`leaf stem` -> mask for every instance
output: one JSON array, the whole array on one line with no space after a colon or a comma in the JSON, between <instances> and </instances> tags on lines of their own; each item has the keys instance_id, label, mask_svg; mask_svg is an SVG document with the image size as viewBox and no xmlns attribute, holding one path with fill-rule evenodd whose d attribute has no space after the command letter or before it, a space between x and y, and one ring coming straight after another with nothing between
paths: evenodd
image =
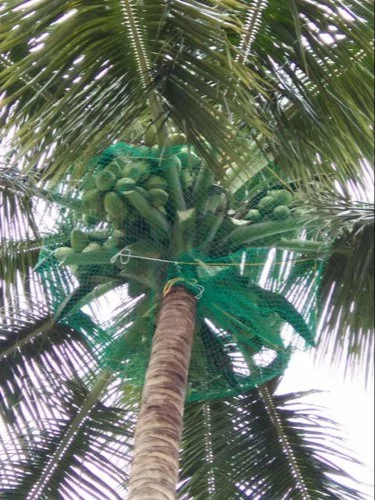
<instances>
[{"instance_id":1,"label":"leaf stem","mask_svg":"<svg viewBox=\"0 0 375 500\"><path fill-rule=\"evenodd\" d=\"M151 88L152 84L150 73L151 65L148 59L140 31L137 25L136 17L131 0L122 0L121 3L123 7L124 20L129 29L133 43L133 46L139 66L140 74L143 83L146 88ZM156 93L155 90L151 90L149 94L149 104L150 110L154 123L156 124L160 122L159 126L156 126L156 131L159 145L161 149L166 144L168 136L168 128L164 120L162 119L164 114Z\"/></svg>"},{"instance_id":2,"label":"leaf stem","mask_svg":"<svg viewBox=\"0 0 375 500\"><path fill-rule=\"evenodd\" d=\"M286 456L291 468L291 475L296 479L296 486L301 494L301 500L312 500L312 497L308 494L308 489L303 478L292 449L285 433L270 393L266 385L258 387L259 393L264 402L266 410L279 438L280 443Z\"/></svg>"}]
</instances>

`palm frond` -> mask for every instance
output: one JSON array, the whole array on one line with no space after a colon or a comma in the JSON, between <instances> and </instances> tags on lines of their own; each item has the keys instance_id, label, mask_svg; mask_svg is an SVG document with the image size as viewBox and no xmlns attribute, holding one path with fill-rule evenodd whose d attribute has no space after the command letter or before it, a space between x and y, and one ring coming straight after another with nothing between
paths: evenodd
<instances>
[{"instance_id":1,"label":"palm frond","mask_svg":"<svg viewBox=\"0 0 375 500\"><path fill-rule=\"evenodd\" d=\"M185 411L184 447L181 465L182 471L181 498L289 498L322 499L326 498L349 499L363 498L357 486L344 486L342 480L350 476L337 464L339 460L354 461L343 447L337 425L322 415L321 409L302 401L309 393L274 395L275 384L250 391L240 397L188 405Z\"/></svg>"},{"instance_id":2,"label":"palm frond","mask_svg":"<svg viewBox=\"0 0 375 500\"><path fill-rule=\"evenodd\" d=\"M125 131L141 117L150 120L147 104L150 89L159 95L163 116L172 118L177 126L188 132L189 138L199 140L200 148L208 155L208 149L201 145L203 138L229 156L233 156L233 137L227 135L231 125L226 108L265 133L267 129L258 118L247 87L255 86L261 91L257 78L232 60L223 26L239 29L227 9L192 2L188 5L178 1L166 2L159 0L144 2L142 7L129 0L122 2L113 0L105 5L99 3L75 2L74 7L63 4L17 2L2 12L1 45L3 56L1 60L0 85L6 93L2 101L4 126L15 129L21 156L28 153L33 165L39 160L50 176L56 173L59 178L68 165L80 158L90 158L113 141L123 138ZM140 56L135 30L142 42L150 68L150 85L146 86L139 65ZM226 96L227 87L234 79L238 88L235 97ZM219 105L227 107L221 111Z\"/></svg>"},{"instance_id":3,"label":"palm frond","mask_svg":"<svg viewBox=\"0 0 375 500\"><path fill-rule=\"evenodd\" d=\"M360 177L358 168L359 160L372 158L372 29L372 9L369 1L347 6L336 0L321 5L308 2L271 1L245 7L239 1L232 10L224 7L222 2L211 6L197 2L182 3L153 0L139 5L130 0L122 3L114 0L105 5L76 2L74 8L60 4L16 2L13 9L4 9L0 34L2 52L0 82L5 91L3 121L17 131L19 155L24 156L29 151L28 161L58 178L65 172L66 166L82 160L92 157L113 141L132 135L136 143L142 140L130 131L140 123L146 126L152 118L147 105L150 91L158 96L162 119L171 118L176 126L187 133L189 142L196 142L200 152L214 168L218 161L202 138L228 158L236 159L243 169L246 162L238 153L248 149L242 140L235 147L237 124L246 125L241 138L256 136L265 156L276 160L292 177L302 178L304 183L317 175L330 186L332 176L341 180ZM233 36L240 49L229 42ZM23 29L10 29L21 24Z\"/></svg>"},{"instance_id":4,"label":"palm frond","mask_svg":"<svg viewBox=\"0 0 375 500\"><path fill-rule=\"evenodd\" d=\"M256 38L258 32L261 28L262 24L262 15L264 10L267 6L267 0L258 0L246 6L245 20L242 31L240 36L239 47L240 54L236 57L243 62L246 62L250 54L252 44Z\"/></svg>"},{"instance_id":5,"label":"palm frond","mask_svg":"<svg viewBox=\"0 0 375 500\"><path fill-rule=\"evenodd\" d=\"M35 217L35 208L29 183L25 183L25 178L21 175L20 171L4 161L0 159L0 217L1 221L0 232L0 244L4 245L7 239L19 241L29 238L35 238L39 235L38 226Z\"/></svg>"},{"instance_id":6,"label":"palm frond","mask_svg":"<svg viewBox=\"0 0 375 500\"><path fill-rule=\"evenodd\" d=\"M372 41L373 9L370 1L345 4L341 1L317 2L294 2L274 0L268 2L261 15L261 21L253 27L251 51L247 63L270 84L268 99L257 98L277 141L262 140L264 153L276 161L294 179L302 179L305 188L309 187L308 181L317 176L329 187L336 180L342 183L351 178L362 181L360 163L363 159L372 160L373 152L372 126L373 120L373 64Z\"/></svg>"},{"instance_id":7,"label":"palm frond","mask_svg":"<svg viewBox=\"0 0 375 500\"><path fill-rule=\"evenodd\" d=\"M349 376L360 374L366 382L371 380L373 371L374 326L374 315L373 311L374 293L374 204L367 201L370 193L362 192L357 185L350 185L346 188L324 193L317 191L307 197L301 196L305 204L306 218L317 227L320 237L330 242L328 256L320 284L319 299L320 334L317 359L328 361L341 368L343 373ZM356 201L355 196L360 196L363 201Z\"/></svg>"},{"instance_id":8,"label":"palm frond","mask_svg":"<svg viewBox=\"0 0 375 500\"><path fill-rule=\"evenodd\" d=\"M30 419L30 414L42 418L44 411L51 408L51 403L46 396L47 390L57 390L61 381L80 375L87 377L98 369L97 363L93 351L88 342L88 336L66 324L53 322L53 314L48 307L39 302L33 304L29 301L27 309L7 310L1 318L0 329L0 363L1 371L0 390L2 394L0 406L0 413L6 425L17 426ZM96 330L92 327L93 335Z\"/></svg>"},{"instance_id":9,"label":"palm frond","mask_svg":"<svg viewBox=\"0 0 375 500\"><path fill-rule=\"evenodd\" d=\"M343 227L333 245L331 256L326 266L321 285L321 297L322 317L318 356L322 359L328 359L337 365L342 367L345 374L351 376L355 373L359 373L363 376L365 381L371 381L374 367L373 362L374 340L375 335L374 324L374 219L373 207L370 214L370 208L362 210L367 216L357 215L361 210L356 208L357 221L348 227ZM339 216L336 223L340 221Z\"/></svg>"},{"instance_id":10,"label":"palm frond","mask_svg":"<svg viewBox=\"0 0 375 500\"><path fill-rule=\"evenodd\" d=\"M42 194L37 186L37 177L33 175L27 176L23 175L20 170L12 161L12 152L0 164L0 285L1 307L16 307L17 302L27 301L30 295L30 288L40 288L41 284L36 275L31 272L38 260L40 250L42 246L42 226L41 222L46 214L46 205L41 205Z\"/></svg>"},{"instance_id":11,"label":"palm frond","mask_svg":"<svg viewBox=\"0 0 375 500\"><path fill-rule=\"evenodd\" d=\"M93 384L88 385L78 380L68 380L55 392L48 392L47 396L54 402L55 416L48 415L41 419L38 428L34 428L31 422L23 427L23 446L14 445L12 459L8 461L2 475L2 491L6 496L38 499L62 496L71 499L84 499L89 495L92 499L109 498L118 499L123 498L123 486L127 478L126 467L129 460L129 442L134 424L132 417L125 411L115 407L102 396L109 381L108 374L102 373Z\"/></svg>"}]
</instances>

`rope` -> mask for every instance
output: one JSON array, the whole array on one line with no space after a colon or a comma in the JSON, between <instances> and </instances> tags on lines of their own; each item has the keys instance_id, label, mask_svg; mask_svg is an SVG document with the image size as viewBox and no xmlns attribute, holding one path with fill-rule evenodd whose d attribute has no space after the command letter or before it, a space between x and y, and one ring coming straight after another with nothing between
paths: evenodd
<instances>
[{"instance_id":1,"label":"rope","mask_svg":"<svg viewBox=\"0 0 375 500\"><path fill-rule=\"evenodd\" d=\"M165 285L163 291L163 297L164 297L170 292L173 287L179 284L184 285L188 288L194 288L198 289L198 293L195 296L198 301L202 296L205 290L203 286L199 284L197 280L195 279L188 280L182 277L177 277L179 278L174 278L168 281Z\"/></svg>"},{"instance_id":2,"label":"rope","mask_svg":"<svg viewBox=\"0 0 375 500\"><path fill-rule=\"evenodd\" d=\"M178 266L182 265L197 266L202 265L198 262L194 261L179 261L164 259L149 257L142 256L136 255L131 253L131 248L125 247L112 257L110 261L113 265L119 257L122 265L126 265L132 257L133 258L143 260L174 264ZM205 266L210 267L216 267L239 266L249 267L256 266L264 266L264 262L254 263L245 263L237 262L239 263L229 262L214 262L208 263L204 262ZM302 259L291 259L290 261L297 263L303 262L307 262L317 260L312 258L306 258ZM283 261L273 263L276 265L280 265L284 263Z\"/></svg>"}]
</instances>

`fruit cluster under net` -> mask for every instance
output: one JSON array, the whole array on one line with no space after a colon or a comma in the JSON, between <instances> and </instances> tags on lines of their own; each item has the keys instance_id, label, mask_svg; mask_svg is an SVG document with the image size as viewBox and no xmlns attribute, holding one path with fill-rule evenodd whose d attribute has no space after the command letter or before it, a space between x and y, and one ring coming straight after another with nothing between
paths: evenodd
<instances>
[{"instance_id":1,"label":"fruit cluster under net","mask_svg":"<svg viewBox=\"0 0 375 500\"><path fill-rule=\"evenodd\" d=\"M314 345L315 283L320 273L315 257L307 254L314 248L315 243L299 237L303 228L299 206L291 189L262 185L256 195L239 200L189 146L173 145L166 149L117 143L90 163L79 190L78 211L73 218L72 227L54 248L40 272L53 269L56 275L66 268L79 285L70 289L73 299L65 302L63 314L71 322L84 305L110 291L125 287L128 296L138 301L129 315L125 315L122 326L117 323L100 357L100 362L121 374L135 386L141 387L145 373L158 311L167 284L182 284L198 297L198 309L191 367L189 398L195 400L231 393L237 393L277 376L284 370L293 349L298 345ZM297 304L297 289L310 285L306 307ZM266 287L260 286L267 265L269 277ZM285 251L292 252L292 262L285 266ZM291 264L296 276L289 280ZM59 300L55 308L62 308Z\"/></svg>"}]
</instances>

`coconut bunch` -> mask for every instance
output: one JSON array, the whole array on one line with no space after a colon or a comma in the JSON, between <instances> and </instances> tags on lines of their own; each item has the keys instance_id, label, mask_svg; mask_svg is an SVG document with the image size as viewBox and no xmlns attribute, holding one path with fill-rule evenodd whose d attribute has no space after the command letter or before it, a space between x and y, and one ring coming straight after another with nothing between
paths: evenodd
<instances>
[{"instance_id":1,"label":"coconut bunch","mask_svg":"<svg viewBox=\"0 0 375 500\"><path fill-rule=\"evenodd\" d=\"M148 136L144 140L149 145L134 146L121 144L110 148L100 159L94 169L87 174L82 185L81 207L84 217L72 231L69 239L64 246L57 249L53 255L62 263L70 266L77 276L88 271L88 266L96 265L95 272L103 276L116 277L134 288L134 293L146 291L148 287L158 288L166 275L166 260L179 260L180 256L194 251L209 258L219 258L252 246L276 246L280 242L297 235L299 218L296 209L296 201L292 192L285 189L273 189L248 207L245 216L232 208L231 194L192 149L184 145L185 137L179 133L169 136L168 147L161 149ZM124 248L132 258L113 257Z\"/></svg>"},{"instance_id":2,"label":"coconut bunch","mask_svg":"<svg viewBox=\"0 0 375 500\"><path fill-rule=\"evenodd\" d=\"M249 210L244 218L249 221L257 222L274 219L283 220L290 218L292 214L291 208L294 203L294 197L291 191L284 189L277 190L268 190L267 195L261 198L255 207Z\"/></svg>"},{"instance_id":3,"label":"coconut bunch","mask_svg":"<svg viewBox=\"0 0 375 500\"><path fill-rule=\"evenodd\" d=\"M239 391L241 384L248 383L236 369L232 356L231 346L238 343L239 355L246 354L253 364L252 373L254 380L270 378L284 367L291 351L279 334L282 324L287 321L308 344L313 344L313 337L300 313L281 295L262 290L253 283L251 275L239 275L238 269L221 267L219 272L207 267L207 263L240 260L244 252L253 247L281 247L303 252L315 250L316 243L298 239L303 225L298 201L292 190L282 187L266 191L263 185L249 197L240 202L191 147L185 146L185 136L175 134L168 139L168 147L160 148L147 136L143 145L116 144L105 151L83 179L80 200L81 212L62 246L54 250L54 256L59 265L68 266L79 282L76 308L87 302L87 297L97 297L118 285L126 285L128 294L132 299L144 295L157 301L162 295L164 285L174 276L174 262L195 262L193 266L179 266L183 277L196 283L204 284L206 291L200 303L202 317L209 318L215 328L211 331L202 320L197 323L196 347L199 353L205 353L207 365L195 367L192 372L199 380L206 379L212 368L213 392L217 391L217 383L228 390ZM258 370L255 355L274 350L274 361ZM226 313L229 292L239 312L232 320ZM208 367L211 359L217 360L218 366ZM212 316L212 297L215 297L215 314ZM217 331L225 332L225 338L217 337Z\"/></svg>"}]
</instances>

